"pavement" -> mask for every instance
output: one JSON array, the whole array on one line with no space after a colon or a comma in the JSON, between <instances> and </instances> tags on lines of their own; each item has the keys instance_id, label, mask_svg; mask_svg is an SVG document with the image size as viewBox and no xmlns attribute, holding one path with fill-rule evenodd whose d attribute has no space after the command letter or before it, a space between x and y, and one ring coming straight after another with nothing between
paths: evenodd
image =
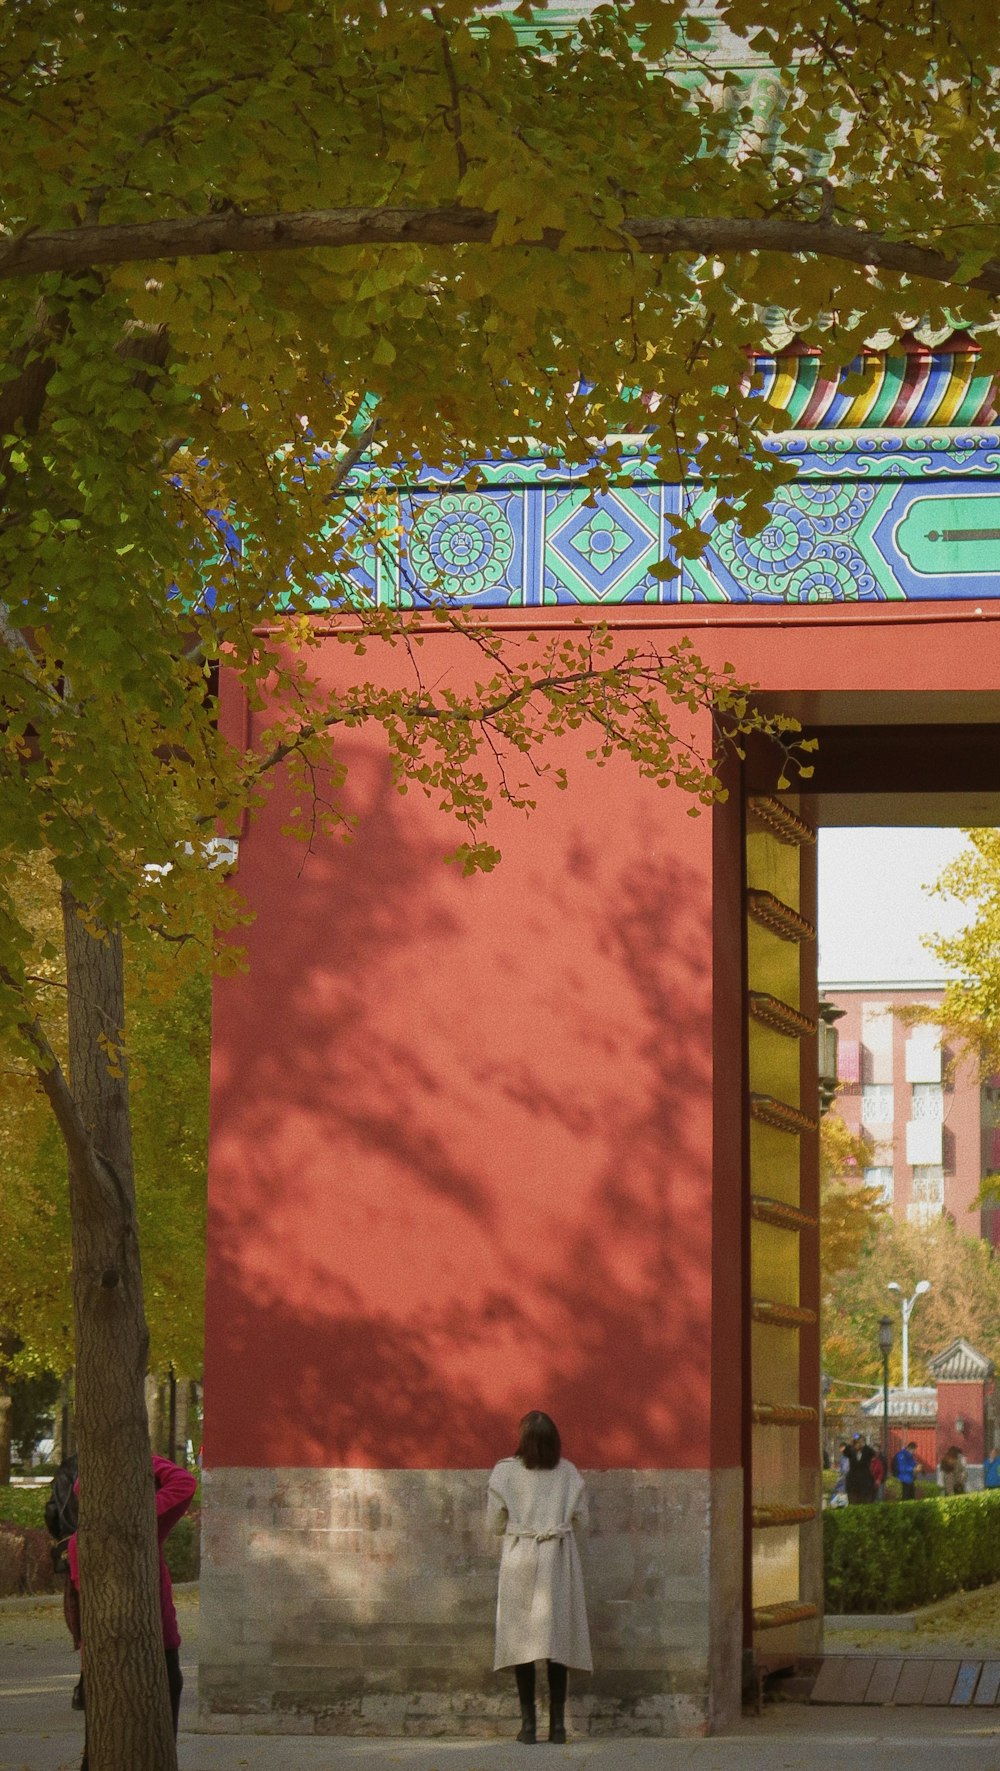
<instances>
[{"instance_id":1,"label":"pavement","mask_svg":"<svg viewBox=\"0 0 1000 1771\"><path fill-rule=\"evenodd\" d=\"M539 1746L527 1762L556 1771L842 1771L846 1758L878 1762L879 1771L1000 1771L1000 1715L942 1710L821 1708L792 1702L767 1705L761 1717L746 1717L730 1735L681 1740L587 1739L561 1747ZM185 1644L181 1657L185 1678L178 1752L179 1771L526 1771L525 1748L510 1740L405 1740L302 1736L200 1734L197 1730L197 1593L178 1592L178 1611ZM0 1602L0 1771L77 1771L83 1746L83 1717L68 1706L78 1664L66 1637L59 1604L41 1599Z\"/></svg>"}]
</instances>

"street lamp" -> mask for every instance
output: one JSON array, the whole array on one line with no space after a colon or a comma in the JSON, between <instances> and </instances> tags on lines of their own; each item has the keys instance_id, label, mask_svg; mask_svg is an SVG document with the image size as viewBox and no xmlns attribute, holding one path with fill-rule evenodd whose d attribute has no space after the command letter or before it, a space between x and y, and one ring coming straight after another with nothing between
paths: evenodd
<instances>
[{"instance_id":1,"label":"street lamp","mask_svg":"<svg viewBox=\"0 0 1000 1771\"><path fill-rule=\"evenodd\" d=\"M845 1015L846 1011L838 1008L833 1002L821 999L819 1003L819 1015L817 1049L819 1091L821 1112L826 1113L836 1096L838 1085L838 1031L835 1023Z\"/></svg>"},{"instance_id":2,"label":"street lamp","mask_svg":"<svg viewBox=\"0 0 1000 1771\"><path fill-rule=\"evenodd\" d=\"M913 1293L908 1300L903 1297L902 1287L896 1282L889 1282L887 1289L897 1295L900 1303L902 1319L902 1386L905 1391L908 1387L909 1377L909 1340L908 1336L910 1316L918 1298L931 1289L931 1282L923 1278L917 1284Z\"/></svg>"},{"instance_id":3,"label":"street lamp","mask_svg":"<svg viewBox=\"0 0 1000 1771\"><path fill-rule=\"evenodd\" d=\"M883 1424L882 1457L885 1481L889 1472L889 1356L892 1349L894 1334L894 1327L892 1319L884 1315L879 1322L878 1340L883 1364Z\"/></svg>"}]
</instances>

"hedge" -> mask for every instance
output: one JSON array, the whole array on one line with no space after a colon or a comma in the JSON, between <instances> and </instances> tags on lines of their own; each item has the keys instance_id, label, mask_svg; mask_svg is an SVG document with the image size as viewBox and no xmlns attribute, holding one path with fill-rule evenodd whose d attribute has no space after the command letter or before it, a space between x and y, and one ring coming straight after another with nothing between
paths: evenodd
<instances>
[{"instance_id":1,"label":"hedge","mask_svg":"<svg viewBox=\"0 0 1000 1771\"><path fill-rule=\"evenodd\" d=\"M42 1511L48 1490L24 1490L0 1487L0 1597L61 1591L63 1582L52 1574L50 1551L51 1540L42 1523ZM197 1581L200 1570L200 1509L196 1507L178 1521L165 1544L165 1560L174 1582Z\"/></svg>"},{"instance_id":2,"label":"hedge","mask_svg":"<svg viewBox=\"0 0 1000 1771\"><path fill-rule=\"evenodd\" d=\"M921 1606L960 1590L969 1590L1000 1580L1000 1490L962 1496L916 1501L892 1506L873 1504L823 1511L825 1607L828 1613L893 1613Z\"/></svg>"},{"instance_id":3,"label":"hedge","mask_svg":"<svg viewBox=\"0 0 1000 1771\"><path fill-rule=\"evenodd\" d=\"M940 1497L943 1491L934 1477L916 1480L916 1498L922 1499ZM897 1502L902 1499L901 1483L895 1478L890 1476L884 1485L883 1501ZM827 1470L822 1473L822 1491L827 1500L831 1497L840 1477L837 1471Z\"/></svg>"},{"instance_id":4,"label":"hedge","mask_svg":"<svg viewBox=\"0 0 1000 1771\"><path fill-rule=\"evenodd\" d=\"M48 1487L24 1488L0 1484L0 1523L44 1529L44 1507L49 1491Z\"/></svg>"},{"instance_id":5,"label":"hedge","mask_svg":"<svg viewBox=\"0 0 1000 1771\"><path fill-rule=\"evenodd\" d=\"M53 1574L50 1552L51 1539L45 1529L0 1522L0 1598L41 1593L52 1593L62 1588Z\"/></svg>"}]
</instances>

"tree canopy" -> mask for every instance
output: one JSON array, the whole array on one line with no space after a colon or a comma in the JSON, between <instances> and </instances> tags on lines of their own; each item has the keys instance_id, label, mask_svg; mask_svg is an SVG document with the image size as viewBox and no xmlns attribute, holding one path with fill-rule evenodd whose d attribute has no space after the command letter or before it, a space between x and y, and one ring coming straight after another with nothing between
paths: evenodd
<instances>
[{"instance_id":1,"label":"tree canopy","mask_svg":"<svg viewBox=\"0 0 1000 1771\"><path fill-rule=\"evenodd\" d=\"M865 1135L853 1133L834 1108L821 1122L822 1363L825 1374L848 1383L879 1382L882 1370L876 1332L879 1317L897 1309L886 1288L894 1279L908 1296L922 1277L932 1281L913 1316L910 1335L912 1383L925 1382L924 1362L962 1334L988 1357L1000 1360L1000 1265L990 1244L974 1233L973 1226L943 1218L928 1225L899 1223L881 1199L880 1189L863 1185L860 1178L870 1156ZM897 1335L890 1361L892 1383L901 1380L901 1338Z\"/></svg>"},{"instance_id":2,"label":"tree canopy","mask_svg":"<svg viewBox=\"0 0 1000 1771\"><path fill-rule=\"evenodd\" d=\"M138 1203L152 1369L201 1376L204 1340L205 1162L209 1132L209 979L204 972L187 971L178 990L165 990L151 945L156 937L136 929L129 941L127 1010ZM73 1367L73 1314L69 1204L65 1190L65 1149L33 1067L10 1057L0 1072L0 1168L4 1174L0 1213L0 1379L47 1372L61 1374ZM59 1059L65 1060L65 969L60 908L52 870L28 863L11 882L17 901L40 938L43 931L56 956L45 966L52 1005L45 1021Z\"/></svg>"},{"instance_id":3,"label":"tree canopy","mask_svg":"<svg viewBox=\"0 0 1000 1771\"><path fill-rule=\"evenodd\" d=\"M319 818L338 827L336 732L369 721L384 732L399 786L415 783L457 817L463 866L493 864L486 819L497 793L529 807L553 736L581 729L596 762L618 749L649 777L708 803L719 790L716 742L762 724L732 672L704 667L689 647L620 641L599 622L505 639L467 610L375 607L350 576L355 554L393 528L392 486L427 468L475 473L475 459L509 449L589 468L593 488L626 474L620 436L639 431L645 460L668 481L699 475L719 493L714 516L758 528L790 464L764 447L769 409L748 395L748 357L772 336L798 338L845 365L869 336L975 326L985 369L997 369L997 27L983 0L845 0L823 10L792 0L625 0L550 9L407 0L168 0L152 9L106 0L24 0L0 10L0 584L0 849L61 879L69 960L70 1083L47 1015L55 950L0 876L0 1036L34 1062L70 1153L77 1339L91 1377L86 1448L88 1722L96 1763L170 1771L141 1373L146 1351L126 1091L120 928L158 932L170 974L197 967L242 915L205 843L257 803L278 760L299 780L308 836L318 768L333 789ZM227 742L216 721L214 661L223 656L270 715L260 755ZM471 688L422 681L419 644L438 622L466 640ZM337 695L315 688L308 665L318 599L349 666ZM135 1593L128 1704L115 1686L113 1593ZM399 685L387 688L365 652L397 647ZM673 552L698 549L700 534L678 516ZM716 738L694 745L691 714L715 717ZM361 496L347 491L360 462L370 465Z\"/></svg>"},{"instance_id":4,"label":"tree canopy","mask_svg":"<svg viewBox=\"0 0 1000 1771\"><path fill-rule=\"evenodd\" d=\"M592 468L595 485L621 471L617 434L633 431L667 479L698 472L719 489L717 513L756 527L788 465L762 448L768 408L747 396L747 357L778 328L843 364L873 333L970 323L993 364L997 184L995 32L978 2L842 5L815 17L791 0L639 1L547 9L361 0L349 9L297 0L169 0L153 16L101 0L27 0L0 20L0 102L8 122L0 213L0 556L7 610L0 659L6 765L0 777L0 827L12 850L49 853L78 898L108 922L136 917L142 866L171 859L161 913L204 928L237 913L204 864L198 835L255 798L267 758L248 761L222 742L207 707L208 661L224 652L254 686L272 675L283 642L271 752L313 768L339 726L371 718L386 730L399 776L415 778L460 817L466 865L496 859L482 832L491 796L477 757L492 746L537 760L544 738L577 721L658 777L710 797L717 784L712 756L692 754L682 716L689 695L741 723L747 703L690 657L639 647L623 660L601 641L498 648L489 631L440 608L483 652L480 693L462 700L377 689L362 666L337 701L309 694L306 620L318 594L351 607L344 642L408 644L414 618L368 605L347 582L360 517L344 500L345 474L365 451L392 478L518 446ZM0 1013L9 1029L32 1015L30 936L6 896L0 899ZM381 496L376 473L361 527L379 529ZM677 519L676 552L698 547L700 536ZM526 762L513 795L533 796Z\"/></svg>"},{"instance_id":5,"label":"tree canopy","mask_svg":"<svg viewBox=\"0 0 1000 1771\"><path fill-rule=\"evenodd\" d=\"M277 651L259 637L269 625L302 647L316 591L351 601L351 643L406 634L401 612L371 609L345 588L352 538L342 491L346 467L366 448L397 476L519 445L577 464L595 456L594 440L637 429L666 478L701 472L752 527L787 465L761 448L768 410L746 396L747 357L778 323L843 363L875 330L992 321L997 177L993 36L979 4L847 5L815 19L791 0L721 0L716 8L648 0L553 10L362 0L349 9L297 0L169 0L154 16L99 0L27 0L0 21L0 101L8 122L0 216L0 426L7 626L0 689L7 710L0 824L13 848L49 850L78 897L110 921L135 914L137 872L146 861L173 859L167 910L212 893L193 833L254 795L260 773L222 744L206 712L206 661L222 651L255 682L273 670ZM463 819L472 865L494 858L479 836L489 797L473 754L487 740L528 752L569 717L593 726L597 744L623 742L661 778L712 791L711 757L692 758L672 708L717 687L692 661L637 654L610 719L599 668L622 660L592 649L525 648L514 698L487 632L482 693L460 709L416 693L388 698L365 679L308 711L305 664L285 665L286 704L274 727L275 750L314 757L339 723L372 717L386 728L399 772L415 774ZM6 900L0 945L7 1022L22 1018L27 937ZM614 442L597 451L595 483L617 471ZM656 718L638 691L657 687ZM678 551L700 543L680 524Z\"/></svg>"},{"instance_id":6,"label":"tree canopy","mask_svg":"<svg viewBox=\"0 0 1000 1771\"><path fill-rule=\"evenodd\" d=\"M933 889L936 894L951 898L969 909L967 922L956 934L930 938L928 947L949 971L942 1002L934 1016L962 1046L977 1056L986 1074L1000 1069L1000 831L983 828L965 830L966 847L943 872Z\"/></svg>"},{"instance_id":7,"label":"tree canopy","mask_svg":"<svg viewBox=\"0 0 1000 1771\"><path fill-rule=\"evenodd\" d=\"M151 1369L199 1376L202 1370L209 1021L208 974L188 971L177 990L164 990L150 946L156 937L137 931L128 942L127 1000L139 1224L143 1249ZM0 1072L0 1310L0 1379L51 1372L61 1376L73 1366L73 1315L70 1288L71 1248L65 1150L34 1068L10 1056ZM53 957L45 963L43 991L52 1002L45 1019L55 1050L65 1062L67 985L58 894L51 868L33 861L18 868L8 883L38 942L50 945Z\"/></svg>"},{"instance_id":8,"label":"tree canopy","mask_svg":"<svg viewBox=\"0 0 1000 1771\"><path fill-rule=\"evenodd\" d=\"M869 1159L869 1146L863 1133L854 1133L835 1110L823 1114L820 1125L820 1172L821 1194L820 1249L822 1267L821 1290L825 1312L829 1312L830 1300L838 1282L856 1267L864 1251L887 1219L880 1188L864 1185L861 1177Z\"/></svg>"},{"instance_id":9,"label":"tree canopy","mask_svg":"<svg viewBox=\"0 0 1000 1771\"><path fill-rule=\"evenodd\" d=\"M931 1281L931 1290L921 1298L910 1322L910 1380L914 1385L929 1382L925 1361L944 1350L956 1335L963 1335L988 1358L1000 1359L1000 1266L990 1245L944 1217L929 1226L899 1224L885 1216L864 1244L854 1268L844 1272L832 1283L824 1315L823 1368L836 1381L880 1383L881 1365L876 1329L881 1315L897 1316L897 1332L890 1360L890 1381L901 1382L901 1342L896 1305L886 1286L894 1279L908 1297L922 1277Z\"/></svg>"}]
</instances>

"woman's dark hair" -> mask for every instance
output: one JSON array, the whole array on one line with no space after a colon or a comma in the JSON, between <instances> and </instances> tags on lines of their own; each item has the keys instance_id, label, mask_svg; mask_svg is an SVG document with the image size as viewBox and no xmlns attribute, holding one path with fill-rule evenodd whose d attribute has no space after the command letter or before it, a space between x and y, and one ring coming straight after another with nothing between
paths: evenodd
<instances>
[{"instance_id":1,"label":"woman's dark hair","mask_svg":"<svg viewBox=\"0 0 1000 1771\"><path fill-rule=\"evenodd\" d=\"M517 1455L527 1469L553 1469L558 1465L561 1455L561 1444L559 1432L552 1418L542 1411L530 1411L521 1421Z\"/></svg>"}]
</instances>

